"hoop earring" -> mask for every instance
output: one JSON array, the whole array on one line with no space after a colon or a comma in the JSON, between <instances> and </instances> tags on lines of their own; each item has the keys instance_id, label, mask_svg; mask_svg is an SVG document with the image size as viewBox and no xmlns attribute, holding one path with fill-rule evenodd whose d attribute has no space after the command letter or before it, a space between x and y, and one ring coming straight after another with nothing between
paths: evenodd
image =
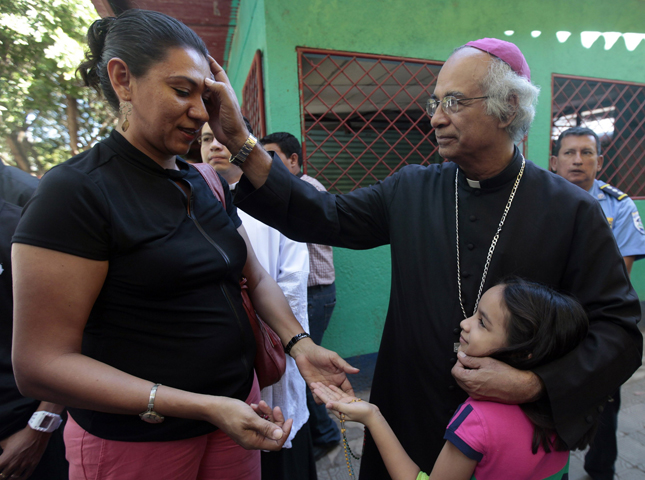
<instances>
[{"instance_id":1,"label":"hoop earring","mask_svg":"<svg viewBox=\"0 0 645 480\"><path fill-rule=\"evenodd\" d=\"M122 103L121 103L119 107L119 113L125 117L123 124L122 123L121 127L124 133L125 132L127 131L130 125L129 123L128 116L131 115L132 111L132 106L131 102L127 101Z\"/></svg>"}]
</instances>

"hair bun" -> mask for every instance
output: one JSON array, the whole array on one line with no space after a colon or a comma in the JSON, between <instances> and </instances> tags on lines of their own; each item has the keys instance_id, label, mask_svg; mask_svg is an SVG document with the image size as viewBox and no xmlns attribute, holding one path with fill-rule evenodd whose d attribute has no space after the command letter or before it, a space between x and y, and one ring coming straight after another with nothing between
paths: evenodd
<instances>
[{"instance_id":1,"label":"hair bun","mask_svg":"<svg viewBox=\"0 0 645 480\"><path fill-rule=\"evenodd\" d=\"M114 17L107 17L94 21L88 31L88 44L91 54L99 60L105 44L105 40L112 26L117 19Z\"/></svg>"},{"instance_id":2,"label":"hair bun","mask_svg":"<svg viewBox=\"0 0 645 480\"><path fill-rule=\"evenodd\" d=\"M98 71L106 39L111 27L115 23L116 17L107 17L94 21L88 30L87 39L89 50L86 52L85 61L81 63L77 70L81 75L85 84L86 85L95 89L100 92L100 80Z\"/></svg>"}]
</instances>

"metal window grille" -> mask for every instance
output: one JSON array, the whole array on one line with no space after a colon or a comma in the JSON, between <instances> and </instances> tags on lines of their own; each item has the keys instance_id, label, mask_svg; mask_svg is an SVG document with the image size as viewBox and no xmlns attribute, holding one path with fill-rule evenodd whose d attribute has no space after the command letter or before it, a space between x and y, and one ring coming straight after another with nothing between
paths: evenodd
<instances>
[{"instance_id":1,"label":"metal window grille","mask_svg":"<svg viewBox=\"0 0 645 480\"><path fill-rule=\"evenodd\" d=\"M266 135L264 96L262 64L262 57L259 49L255 55L242 91L242 104L241 109L242 113L249 121L256 137L259 139Z\"/></svg>"},{"instance_id":2,"label":"metal window grille","mask_svg":"<svg viewBox=\"0 0 645 480\"><path fill-rule=\"evenodd\" d=\"M299 48L298 55L304 166L307 174L316 178L334 193L344 193L383 179L407 164L428 164L441 162L429 117L425 113L425 103L433 91L442 62Z\"/></svg>"},{"instance_id":3,"label":"metal window grille","mask_svg":"<svg viewBox=\"0 0 645 480\"><path fill-rule=\"evenodd\" d=\"M645 89L645 84L553 74L552 79L552 147L562 131L575 126L583 126L591 129L599 135L605 163L598 177L626 192L633 198L645 199Z\"/></svg>"}]
</instances>

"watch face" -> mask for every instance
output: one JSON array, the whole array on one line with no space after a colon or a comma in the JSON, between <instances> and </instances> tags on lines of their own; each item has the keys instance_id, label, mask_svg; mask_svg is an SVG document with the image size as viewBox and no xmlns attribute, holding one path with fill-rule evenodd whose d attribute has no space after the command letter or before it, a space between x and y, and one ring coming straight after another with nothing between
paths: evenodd
<instances>
[{"instance_id":1,"label":"watch face","mask_svg":"<svg viewBox=\"0 0 645 480\"><path fill-rule=\"evenodd\" d=\"M164 417L153 411L148 411L140 414L140 418L144 421L148 423L156 424L164 421L165 417Z\"/></svg>"},{"instance_id":2,"label":"watch face","mask_svg":"<svg viewBox=\"0 0 645 480\"><path fill-rule=\"evenodd\" d=\"M54 417L47 415L42 418L39 426L42 428L47 429L49 428L53 421Z\"/></svg>"}]
</instances>

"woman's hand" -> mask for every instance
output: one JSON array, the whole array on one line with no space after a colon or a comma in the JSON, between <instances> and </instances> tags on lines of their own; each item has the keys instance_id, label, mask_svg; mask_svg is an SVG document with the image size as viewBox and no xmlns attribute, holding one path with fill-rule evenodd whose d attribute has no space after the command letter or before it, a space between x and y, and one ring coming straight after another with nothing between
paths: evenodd
<instances>
[{"instance_id":1,"label":"woman's hand","mask_svg":"<svg viewBox=\"0 0 645 480\"><path fill-rule=\"evenodd\" d=\"M314 382L311 386L312 390L319 398L325 402L327 408L333 411L339 419L343 413L346 420L367 424L375 417L380 415L380 411L376 405L364 401L352 395L348 395L337 387L333 386L327 386L318 382Z\"/></svg>"},{"instance_id":2,"label":"woman's hand","mask_svg":"<svg viewBox=\"0 0 645 480\"><path fill-rule=\"evenodd\" d=\"M260 402L263 407L256 405L250 406L242 401L226 397L217 397L217 402L210 410L210 415L206 420L217 426L225 432L237 443L247 449L257 449L279 451L288 438L293 422L292 418L285 421L279 408L272 411L265 402ZM269 412L265 412L268 407Z\"/></svg>"},{"instance_id":3,"label":"woman's hand","mask_svg":"<svg viewBox=\"0 0 645 480\"><path fill-rule=\"evenodd\" d=\"M252 404L250 405L254 412L260 417L281 427L285 424L284 416L279 406L274 407L273 410L264 400L260 400L259 404Z\"/></svg>"},{"instance_id":4,"label":"woman's hand","mask_svg":"<svg viewBox=\"0 0 645 480\"><path fill-rule=\"evenodd\" d=\"M234 156L241 149L249 135L239 105L236 95L224 70L210 55L209 60L212 78L205 78L205 85L210 91L210 95L206 99L205 103L209 116L209 125L218 141L226 146Z\"/></svg>"},{"instance_id":5,"label":"woman's hand","mask_svg":"<svg viewBox=\"0 0 645 480\"><path fill-rule=\"evenodd\" d=\"M299 370L308 385L317 382L327 385L337 386L348 395L354 395L353 389L348 379L346 374L356 374L360 370L351 366L335 352L326 349L317 345L310 338L306 338L296 343L291 350L290 354L295 360Z\"/></svg>"}]
</instances>

